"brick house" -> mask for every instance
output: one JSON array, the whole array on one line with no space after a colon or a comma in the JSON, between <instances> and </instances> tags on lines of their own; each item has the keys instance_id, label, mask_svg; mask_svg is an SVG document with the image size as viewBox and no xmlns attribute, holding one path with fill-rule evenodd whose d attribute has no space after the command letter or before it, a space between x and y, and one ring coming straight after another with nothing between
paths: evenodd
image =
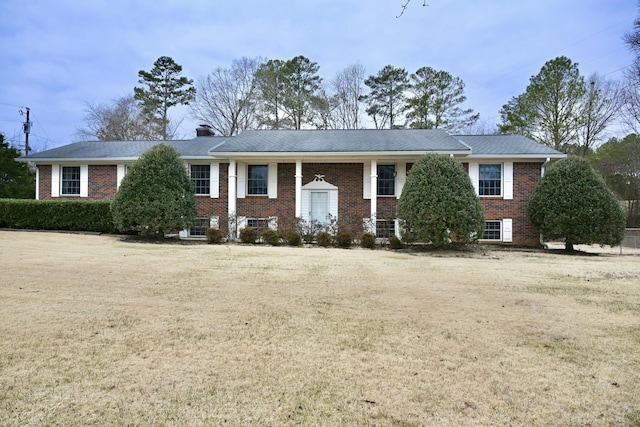
<instances>
[{"instance_id":1,"label":"brick house","mask_svg":"<svg viewBox=\"0 0 640 427\"><path fill-rule=\"evenodd\" d=\"M485 210L486 228L481 240L488 242L534 246L539 243L539 236L526 214L527 203L549 160L565 157L561 153L521 136L511 135L450 135L440 130L253 130L231 137L214 136L204 128L199 128L195 139L164 141L180 153L192 178L197 197L198 221L193 229L180 233L186 236L203 235L209 225L230 231L231 237L245 226L260 228L269 227L284 231L292 230L300 223L322 223L333 218L339 227L356 233L366 226L382 238L399 233L396 204L412 164L424 153L438 153L452 156L462 164L469 175ZM144 152L159 141L83 141L37 153L20 160L33 162L37 169L37 199L82 198L97 200L112 199L129 166Z\"/></svg>"}]
</instances>

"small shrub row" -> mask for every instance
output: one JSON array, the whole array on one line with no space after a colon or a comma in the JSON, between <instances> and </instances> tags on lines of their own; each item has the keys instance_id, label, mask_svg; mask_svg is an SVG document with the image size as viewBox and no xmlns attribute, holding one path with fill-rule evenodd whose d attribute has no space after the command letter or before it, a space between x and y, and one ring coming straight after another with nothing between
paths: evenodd
<instances>
[{"instance_id":1,"label":"small shrub row","mask_svg":"<svg viewBox=\"0 0 640 427\"><path fill-rule=\"evenodd\" d=\"M112 219L111 201L65 200L40 200L18 199L0 199L0 227L6 228L43 230L87 231L91 232L112 233L117 232Z\"/></svg>"}]
</instances>

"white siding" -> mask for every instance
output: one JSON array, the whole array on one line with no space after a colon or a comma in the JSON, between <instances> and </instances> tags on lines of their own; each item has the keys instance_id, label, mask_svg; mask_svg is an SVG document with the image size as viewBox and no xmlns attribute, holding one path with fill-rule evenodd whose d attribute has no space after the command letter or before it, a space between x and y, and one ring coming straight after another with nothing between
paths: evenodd
<instances>
[{"instance_id":1,"label":"white siding","mask_svg":"<svg viewBox=\"0 0 640 427\"><path fill-rule=\"evenodd\" d=\"M329 214L333 216L333 217L337 219L338 215L338 190L333 190L329 191Z\"/></svg>"},{"instance_id":2,"label":"white siding","mask_svg":"<svg viewBox=\"0 0 640 427\"><path fill-rule=\"evenodd\" d=\"M301 216L305 221L309 221L310 203L310 190L302 189L301 192Z\"/></svg>"}]
</instances>

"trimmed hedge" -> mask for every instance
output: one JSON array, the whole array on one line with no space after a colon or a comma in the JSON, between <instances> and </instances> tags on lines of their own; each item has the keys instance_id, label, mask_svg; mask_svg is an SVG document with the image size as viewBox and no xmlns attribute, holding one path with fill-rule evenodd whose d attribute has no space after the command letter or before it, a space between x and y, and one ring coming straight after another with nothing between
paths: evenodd
<instances>
[{"instance_id":1,"label":"trimmed hedge","mask_svg":"<svg viewBox=\"0 0 640 427\"><path fill-rule=\"evenodd\" d=\"M117 232L112 219L111 208L111 201L67 200L35 200L13 199L0 199L0 228L45 230L88 231L92 232L113 233Z\"/></svg>"}]
</instances>

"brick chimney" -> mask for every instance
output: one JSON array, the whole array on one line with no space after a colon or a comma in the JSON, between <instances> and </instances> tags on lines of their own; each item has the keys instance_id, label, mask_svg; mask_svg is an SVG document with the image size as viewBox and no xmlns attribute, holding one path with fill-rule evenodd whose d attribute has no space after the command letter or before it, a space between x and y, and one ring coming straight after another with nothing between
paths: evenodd
<instances>
[{"instance_id":1,"label":"brick chimney","mask_svg":"<svg viewBox=\"0 0 640 427\"><path fill-rule=\"evenodd\" d=\"M196 130L196 136L199 137L203 136L204 137L210 136L214 136L214 132L209 125L205 124L201 124Z\"/></svg>"}]
</instances>

